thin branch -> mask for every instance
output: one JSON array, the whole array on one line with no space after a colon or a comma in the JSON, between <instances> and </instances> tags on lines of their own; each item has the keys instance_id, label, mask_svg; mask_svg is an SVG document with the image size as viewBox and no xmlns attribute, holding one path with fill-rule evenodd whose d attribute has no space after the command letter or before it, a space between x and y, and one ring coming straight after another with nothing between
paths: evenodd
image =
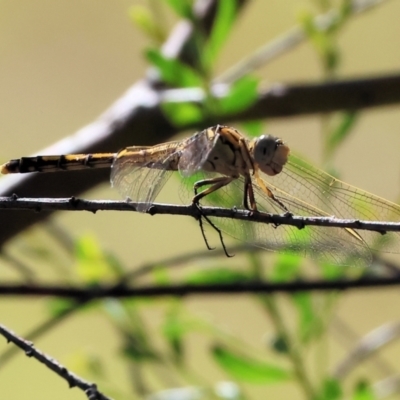
<instances>
[{"instance_id":1,"label":"thin branch","mask_svg":"<svg viewBox=\"0 0 400 400\"><path fill-rule=\"evenodd\" d=\"M191 205L177 205L153 203L150 207L147 213L151 215L164 214L173 215L190 216L198 220L201 216L236 219L251 222L271 224L276 226L283 225L289 225L302 229L307 226L331 227L346 228L378 232L382 234L389 232L400 232L400 223L396 222L356 220L352 219L340 219L333 217L312 217L296 216L289 214L271 214L263 212L250 212L246 210L236 209L229 209L217 207L201 207L201 214L198 208ZM73 197L69 198L49 198L45 199L27 198L19 198L15 196L9 197L0 197L0 209L15 210L28 210L39 212L52 210L67 211L87 211L95 213L98 211L130 211L136 212L136 208L139 203L122 201L100 200L91 200L81 199Z\"/></svg>"},{"instance_id":2,"label":"thin branch","mask_svg":"<svg viewBox=\"0 0 400 400\"><path fill-rule=\"evenodd\" d=\"M332 291L341 291L351 289L358 289L396 286L400 285L400 277L386 278L373 277L351 280L328 281L324 280L272 283L253 281L228 284L191 284L160 286L147 286L129 287L121 284L110 286L100 286L87 288L79 287L55 285L8 285L4 284L0 285L0 296L44 296L68 298L77 300L82 299L101 299L110 297L121 298L158 297L164 296L183 297L197 295L254 294L292 293L317 291L321 292Z\"/></svg>"},{"instance_id":3,"label":"thin branch","mask_svg":"<svg viewBox=\"0 0 400 400\"><path fill-rule=\"evenodd\" d=\"M336 340L341 344L343 349L345 349L346 353L349 351L349 348L354 347L354 343L361 341L359 333L354 330L350 324L338 315L335 315L330 323L331 329L334 335ZM376 351L372 356L371 362L376 372L385 377L395 375L398 368L395 366L384 357L382 353ZM338 367L333 369L332 375L337 377Z\"/></svg>"},{"instance_id":4,"label":"thin branch","mask_svg":"<svg viewBox=\"0 0 400 400\"><path fill-rule=\"evenodd\" d=\"M232 83L246 75L253 72L257 69L261 67L294 48L304 42L307 38L303 28L300 26L295 26L287 32L264 45L259 48L251 55L242 60L220 75L215 81L228 83ZM351 4L351 13L354 15L359 15L376 7L388 0L353 0ZM314 18L314 24L321 30L327 30L333 26L336 22L338 17L338 10L334 9L323 15L320 15Z\"/></svg>"},{"instance_id":5,"label":"thin branch","mask_svg":"<svg viewBox=\"0 0 400 400\"><path fill-rule=\"evenodd\" d=\"M352 350L347 350L347 355L335 369L333 372L333 376L337 379L342 379L350 374L351 371L358 365L366 359L374 354L390 343L399 339L400 335L400 322L395 323L389 323L379 327L366 335L359 342Z\"/></svg>"},{"instance_id":6,"label":"thin branch","mask_svg":"<svg viewBox=\"0 0 400 400\"><path fill-rule=\"evenodd\" d=\"M222 249L217 249L212 252L205 250L195 252L191 252L154 262L145 264L138 268L132 268L125 274L121 277L116 285L121 285L124 283L135 281L158 268L161 264L166 267L176 267L196 258L217 257L225 254ZM35 340L52 329L53 329L65 320L73 315L88 303L93 300L91 297L81 298L80 299L61 311L56 315L51 317L40 324L24 335L24 336L30 340ZM16 348L10 348L10 349L0 354L0 368L4 367L7 361L9 361L16 353ZM262 251L262 249L244 244L236 245L232 250L237 254L249 250L250 247L253 252Z\"/></svg>"},{"instance_id":7,"label":"thin branch","mask_svg":"<svg viewBox=\"0 0 400 400\"><path fill-rule=\"evenodd\" d=\"M65 380L66 380L70 388L77 387L83 390L89 400L111 400L110 398L98 391L96 385L86 381L70 371L53 358L38 350L34 347L33 343L25 340L19 337L12 331L7 328L3 325L0 325L0 334L5 337L7 341L13 343L25 352L26 355L35 359L47 366L51 370Z\"/></svg>"}]
</instances>

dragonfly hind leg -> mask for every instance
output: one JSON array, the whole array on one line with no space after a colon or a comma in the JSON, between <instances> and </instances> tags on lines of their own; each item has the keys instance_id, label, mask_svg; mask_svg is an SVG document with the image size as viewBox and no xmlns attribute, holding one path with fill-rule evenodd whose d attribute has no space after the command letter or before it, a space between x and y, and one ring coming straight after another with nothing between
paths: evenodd
<instances>
[{"instance_id":1,"label":"dragonfly hind leg","mask_svg":"<svg viewBox=\"0 0 400 400\"><path fill-rule=\"evenodd\" d=\"M195 196L193 197L192 202L194 204L198 204L201 199L206 196L227 185L235 179L237 179L236 177L228 176L215 177L217 178L206 179L196 182L193 187ZM208 188L198 193L198 189L202 187L208 185L212 185Z\"/></svg>"},{"instance_id":2,"label":"dragonfly hind leg","mask_svg":"<svg viewBox=\"0 0 400 400\"><path fill-rule=\"evenodd\" d=\"M223 176L209 179L202 180L195 183L193 187L194 191L194 196L192 200L192 204L199 212L200 216L198 220L203 239L209 251L215 249L209 246L207 238L205 234L203 223L203 218L207 221L210 226L218 233L222 247L226 256L230 257L234 256L229 254L225 245L222 232L207 216L203 214L200 203L200 200L206 196L227 185L235 179L236 177ZM208 185L212 185L207 189L203 190L202 192L198 193L198 189L202 187Z\"/></svg>"}]
</instances>

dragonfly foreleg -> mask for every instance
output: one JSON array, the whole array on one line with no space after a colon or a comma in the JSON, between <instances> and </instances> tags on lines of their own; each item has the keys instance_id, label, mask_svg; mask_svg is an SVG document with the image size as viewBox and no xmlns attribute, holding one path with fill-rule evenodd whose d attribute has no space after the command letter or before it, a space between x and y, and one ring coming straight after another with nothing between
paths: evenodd
<instances>
[{"instance_id":1,"label":"dragonfly foreleg","mask_svg":"<svg viewBox=\"0 0 400 400\"><path fill-rule=\"evenodd\" d=\"M244 190L244 195L243 202L244 208L250 211L257 211L257 207L255 199L253 186L250 175L246 175L245 177ZM250 205L249 207L249 203L250 201Z\"/></svg>"},{"instance_id":2,"label":"dragonfly foreleg","mask_svg":"<svg viewBox=\"0 0 400 400\"><path fill-rule=\"evenodd\" d=\"M280 206L286 213L290 213L290 211L286 206L285 204L281 202L278 198L276 198L274 194L267 186L258 174L258 170L255 170L255 175L257 183L260 187L267 195L271 200Z\"/></svg>"}]
</instances>

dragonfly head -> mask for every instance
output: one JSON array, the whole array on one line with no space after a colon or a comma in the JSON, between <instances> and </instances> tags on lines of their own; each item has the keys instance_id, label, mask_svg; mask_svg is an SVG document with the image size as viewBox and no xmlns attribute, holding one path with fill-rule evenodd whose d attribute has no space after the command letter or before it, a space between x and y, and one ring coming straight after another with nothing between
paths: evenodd
<instances>
[{"instance_id":1,"label":"dragonfly head","mask_svg":"<svg viewBox=\"0 0 400 400\"><path fill-rule=\"evenodd\" d=\"M286 164L290 150L288 146L280 139L270 135L262 135L254 141L252 151L254 159L260 170L270 176L273 176L281 172L284 165Z\"/></svg>"}]
</instances>

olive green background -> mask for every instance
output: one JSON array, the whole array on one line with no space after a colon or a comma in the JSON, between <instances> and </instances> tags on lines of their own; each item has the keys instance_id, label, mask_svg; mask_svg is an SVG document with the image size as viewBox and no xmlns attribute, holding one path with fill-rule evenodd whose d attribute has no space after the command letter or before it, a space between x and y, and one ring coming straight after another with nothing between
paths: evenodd
<instances>
[{"instance_id":1,"label":"olive green background","mask_svg":"<svg viewBox=\"0 0 400 400\"><path fill-rule=\"evenodd\" d=\"M99 115L131 85L144 76L146 65L142 52L148 41L132 24L128 16L128 6L144 2L121 0L18 0L0 0L0 161L33 154L73 133ZM94 215L87 213L61 213L55 218L76 234L95 233L104 247L115 253L131 268L194 250L202 250L204 245L196 223L185 217L139 215L135 213L101 212ZM353 133L335 158L335 165L345 181L396 202L400 192L400 106L394 106L364 111ZM400 2L392 0L369 12L354 18L341 35L339 41L342 59L339 77L350 77L391 73L399 69ZM107 371L115 383L125 390L129 390L129 377L117 361L118 341L111 324L100 314L84 313L69 320L35 343L40 348L76 370L76 354L88 350L102 355L107 362ZM291 28L296 22L296 16L310 4L293 0L252 1L241 15L217 64L220 73L255 49ZM268 358L269 354L264 348L273 328L249 296L221 297L192 297L186 300L190 310L218 322L230 332L248 341ZM84 395L77 389L68 390L66 383L38 363L20 354L0 372L0 397L6 399L83 399ZM357 335L363 335L384 323L400 318L398 288L380 290L363 290L344 295L339 303L338 314ZM258 73L269 83L279 82L318 81L322 78L321 64L310 44L304 43L262 68ZM285 139L293 149L316 163L321 163L321 116L277 119L268 121L268 132ZM40 299L7 299L0 299L0 322L22 335L46 317L45 301ZM204 351L209 341L199 335L191 335L190 340L191 365L204 375L209 374L215 381L228 378L208 360ZM338 340L338 332L334 328L329 342L327 366L334 366L348 351ZM280 397L300 394L295 385L289 384L283 393L281 385L255 388L253 393ZM117 194L105 184L84 196L95 199L118 199ZM394 366L399 366L400 346L396 343L383 352ZM152 306L146 315L149 325L158 328L163 313ZM159 199L175 201L176 184L172 181ZM38 267L40 274L50 282L55 275L48 266ZM370 374L375 378L383 378L374 368L356 370L356 375ZM7 271L0 274L2 281L15 276ZM173 26L174 16L168 15L166 27ZM7 348L4 340L0 338L0 352ZM224 260L224 265L241 262ZM288 307L288 322L293 318ZM218 246L218 240L214 235L211 239Z\"/></svg>"}]
</instances>

